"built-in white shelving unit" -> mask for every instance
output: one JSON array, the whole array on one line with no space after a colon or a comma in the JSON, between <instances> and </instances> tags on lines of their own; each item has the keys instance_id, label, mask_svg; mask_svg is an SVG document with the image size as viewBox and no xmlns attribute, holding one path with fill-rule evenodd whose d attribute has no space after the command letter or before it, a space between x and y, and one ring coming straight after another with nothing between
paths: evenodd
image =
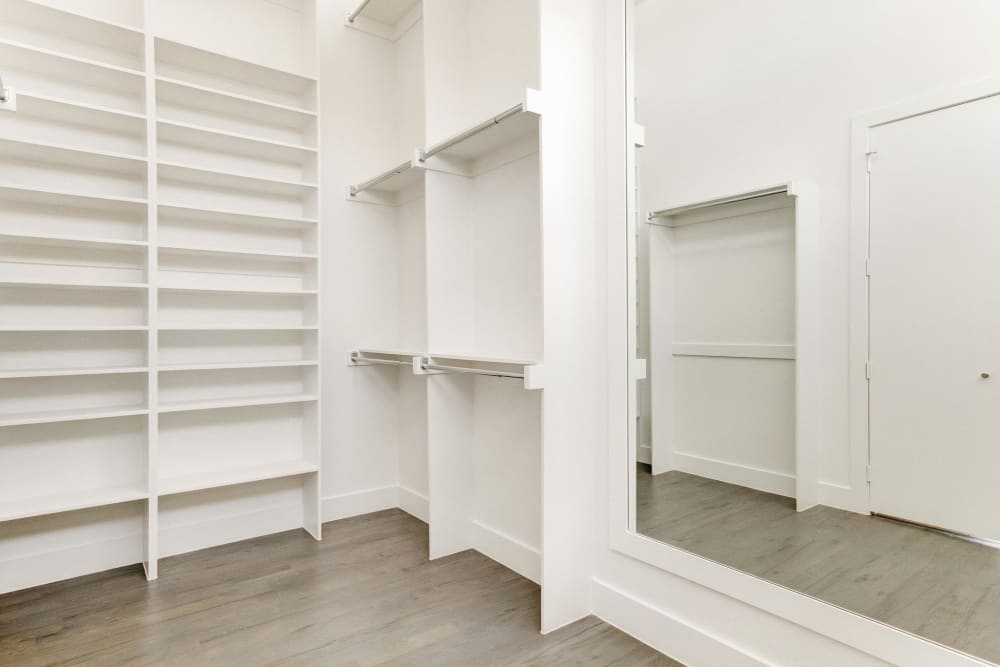
<instances>
[{"instance_id":1,"label":"built-in white shelving unit","mask_svg":"<svg viewBox=\"0 0 1000 667\"><path fill-rule=\"evenodd\" d=\"M378 424L361 436L395 452L402 508L429 522L431 558L475 548L538 582L541 573L542 409L544 383L540 120L544 112L537 33L538 2L531 0L510 3L374 0L357 2L348 13L340 43L373 92L355 102L360 108L380 110L369 118L340 117L356 150L344 182L344 212L349 246L361 256L375 258L382 276L356 266L359 300L351 321L342 323L353 331L343 358L351 373L357 411L382 415L395 429Z\"/></svg>"},{"instance_id":2,"label":"built-in white shelving unit","mask_svg":"<svg viewBox=\"0 0 1000 667\"><path fill-rule=\"evenodd\" d=\"M0 104L0 547L0 592L124 563L111 551L80 565L67 562L45 576L15 563L58 539L82 541L80 548L107 538L109 521L123 522L115 544L129 543L137 525L143 542L126 553L142 552L148 577L156 578L158 557L215 543L248 528L218 529L217 525L238 523L237 514L287 516L288 493L297 496L299 525L320 538L320 187L319 101L315 42L316 12L312 0L285 3L288 21L275 30L265 19L276 10L264 0L241 3L241 20L223 46L238 55L257 29L268 29L269 41L255 48L263 60L252 62L216 50L215 41L192 29L190 43L176 37L177 25L200 20L186 5L160 0L64 3L0 0L0 76L12 92L10 104ZM29 520L71 512L49 529ZM286 67L291 59L302 63L301 73ZM19 580L22 570L38 578Z\"/></svg>"}]
</instances>

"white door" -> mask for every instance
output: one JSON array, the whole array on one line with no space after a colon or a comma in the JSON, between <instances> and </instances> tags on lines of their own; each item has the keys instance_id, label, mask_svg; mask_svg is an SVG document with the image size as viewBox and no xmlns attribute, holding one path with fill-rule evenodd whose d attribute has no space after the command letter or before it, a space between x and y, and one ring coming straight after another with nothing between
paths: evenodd
<instances>
[{"instance_id":1,"label":"white door","mask_svg":"<svg viewBox=\"0 0 1000 667\"><path fill-rule=\"evenodd\" d=\"M992 97L877 127L871 131L872 164L870 182L870 362L871 511L970 535L1000 540L1000 97Z\"/></svg>"}]
</instances>

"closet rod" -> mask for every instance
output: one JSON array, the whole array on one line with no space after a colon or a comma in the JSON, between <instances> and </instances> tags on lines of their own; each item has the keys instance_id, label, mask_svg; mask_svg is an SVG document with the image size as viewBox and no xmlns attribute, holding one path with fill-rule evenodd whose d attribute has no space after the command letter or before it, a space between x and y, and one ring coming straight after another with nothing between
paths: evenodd
<instances>
[{"instance_id":1,"label":"closet rod","mask_svg":"<svg viewBox=\"0 0 1000 667\"><path fill-rule=\"evenodd\" d=\"M712 200L690 205L650 212L647 217L650 220L678 215L701 209L728 204L736 203L775 195L788 193L788 185L761 190L730 197Z\"/></svg>"},{"instance_id":2,"label":"closet rod","mask_svg":"<svg viewBox=\"0 0 1000 667\"><path fill-rule=\"evenodd\" d=\"M355 196L360 193L409 170L412 166L412 162L408 161L356 186L350 186L350 195Z\"/></svg>"},{"instance_id":3,"label":"closet rod","mask_svg":"<svg viewBox=\"0 0 1000 667\"><path fill-rule=\"evenodd\" d=\"M483 369L443 365L431 363L426 358L421 364L422 370L435 371L439 371L447 373L455 373L477 375L501 378L522 379L526 378L523 373L516 373Z\"/></svg>"},{"instance_id":4,"label":"closet rod","mask_svg":"<svg viewBox=\"0 0 1000 667\"><path fill-rule=\"evenodd\" d=\"M351 354L351 361L353 364L364 365L386 365L397 366L412 367L412 362L365 357L356 351Z\"/></svg>"},{"instance_id":5,"label":"closet rod","mask_svg":"<svg viewBox=\"0 0 1000 667\"><path fill-rule=\"evenodd\" d=\"M351 23L355 22L356 18L364 11L368 4L370 4L371 0L364 0L354 11L349 14L348 18L348 22Z\"/></svg>"},{"instance_id":6,"label":"closet rod","mask_svg":"<svg viewBox=\"0 0 1000 667\"><path fill-rule=\"evenodd\" d=\"M482 123L454 137L429 148L420 151L419 160L423 162L432 157L456 145L501 123L508 119L525 111L524 104L521 103Z\"/></svg>"}]
</instances>

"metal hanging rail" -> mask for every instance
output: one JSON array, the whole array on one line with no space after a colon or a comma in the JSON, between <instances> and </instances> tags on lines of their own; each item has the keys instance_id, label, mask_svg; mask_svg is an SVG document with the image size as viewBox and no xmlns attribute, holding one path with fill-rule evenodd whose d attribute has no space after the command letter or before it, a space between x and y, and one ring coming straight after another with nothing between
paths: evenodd
<instances>
[{"instance_id":1,"label":"metal hanging rail","mask_svg":"<svg viewBox=\"0 0 1000 667\"><path fill-rule=\"evenodd\" d=\"M421 363L421 368L426 371L438 371L446 373L454 373L476 375L512 379L525 379L524 373L517 373L485 369L455 366L437 364L433 363L430 358L424 358Z\"/></svg>"},{"instance_id":2,"label":"metal hanging rail","mask_svg":"<svg viewBox=\"0 0 1000 667\"><path fill-rule=\"evenodd\" d=\"M495 126L500 124L506 120L525 111L525 107L524 103L520 103L496 116L452 138L448 139L429 148L420 151L419 158L421 163L432 157L458 144Z\"/></svg>"},{"instance_id":3,"label":"metal hanging rail","mask_svg":"<svg viewBox=\"0 0 1000 667\"><path fill-rule=\"evenodd\" d=\"M354 23L357 18L361 15L371 0L364 0L357 8L348 15L348 23Z\"/></svg>"},{"instance_id":4,"label":"metal hanging rail","mask_svg":"<svg viewBox=\"0 0 1000 667\"><path fill-rule=\"evenodd\" d=\"M358 185L350 187L350 195L355 196L366 190L370 189L398 175L402 174L411 169L413 165L411 161L407 161Z\"/></svg>"},{"instance_id":5,"label":"metal hanging rail","mask_svg":"<svg viewBox=\"0 0 1000 667\"><path fill-rule=\"evenodd\" d=\"M403 367L412 367L412 362L404 361L385 359L381 359L363 356L358 352L352 352L350 357L353 364L360 365L383 365Z\"/></svg>"}]
</instances>

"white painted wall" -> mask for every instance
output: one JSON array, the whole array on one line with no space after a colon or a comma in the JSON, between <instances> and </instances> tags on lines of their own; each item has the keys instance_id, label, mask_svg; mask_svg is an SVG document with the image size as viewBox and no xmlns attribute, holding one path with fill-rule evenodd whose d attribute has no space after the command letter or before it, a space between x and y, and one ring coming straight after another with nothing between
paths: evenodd
<instances>
[{"instance_id":1,"label":"white painted wall","mask_svg":"<svg viewBox=\"0 0 1000 667\"><path fill-rule=\"evenodd\" d=\"M323 150L328 157L324 165L324 211L329 231L324 238L324 258L328 268L324 294L325 333L323 342L325 359L324 448L324 519L329 520L397 506L397 485L409 490L407 507L418 513L425 504L427 492L425 380L392 368L350 368L347 363L349 351L362 347L422 350L426 345L424 198L416 198L397 208L346 201L348 184L358 183L412 157L414 149L423 143L424 123L423 75L424 51L423 21L419 21L395 42L345 26L345 17L358 3L350 0L320 3L320 56L325 109L322 119Z\"/></svg>"},{"instance_id":2,"label":"white painted wall","mask_svg":"<svg viewBox=\"0 0 1000 667\"><path fill-rule=\"evenodd\" d=\"M849 173L849 120L860 113L940 88L962 84L1000 73L1000 44L993 33L1000 22L1000 5L988 0L934 1L858 0L830 3L766 0L747 4L732 0L644 0L636 6L637 120L646 126L647 146L639 151L640 212L659 205L655 202L701 201L727 192L737 193L767 184L802 178L818 185L821 205L822 288L824 308L822 376L815 380L823 388L821 480L829 486L846 486L863 493L863 462L851 460L848 444L848 272L850 192ZM842 505L841 496L827 492L822 502Z\"/></svg>"}]
</instances>

